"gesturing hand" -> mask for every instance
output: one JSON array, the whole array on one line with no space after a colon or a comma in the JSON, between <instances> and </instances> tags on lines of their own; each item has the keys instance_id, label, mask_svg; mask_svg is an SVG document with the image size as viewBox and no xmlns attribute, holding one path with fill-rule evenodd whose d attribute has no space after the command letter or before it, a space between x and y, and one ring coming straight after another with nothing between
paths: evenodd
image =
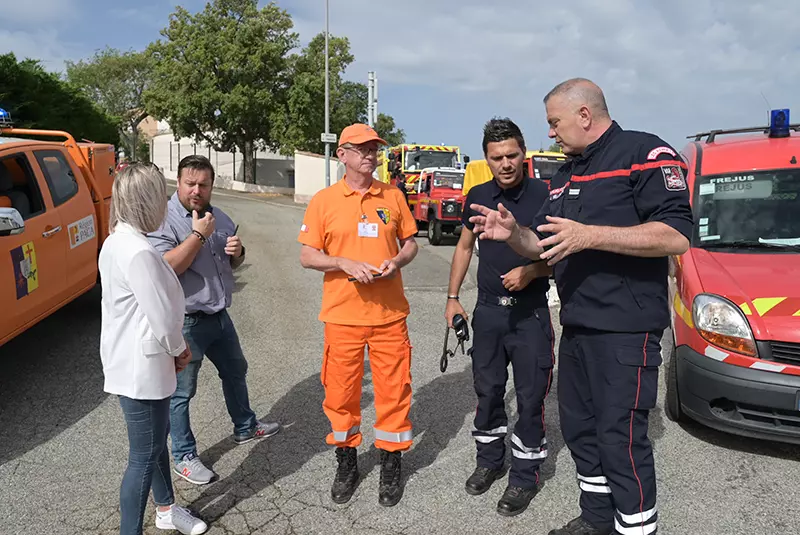
<instances>
[{"instance_id":1,"label":"gesturing hand","mask_svg":"<svg viewBox=\"0 0 800 535\"><path fill-rule=\"evenodd\" d=\"M470 217L469 221L475 225L473 231L475 234L480 233L480 239L490 239L498 241L508 241L514 234L519 232L515 218L501 203L496 211L478 204L470 204L471 209L482 214Z\"/></svg>"},{"instance_id":2,"label":"gesturing hand","mask_svg":"<svg viewBox=\"0 0 800 535\"><path fill-rule=\"evenodd\" d=\"M355 277L358 282L365 284L369 284L374 281L373 272L379 272L380 270L376 267L370 264L363 262L359 262L349 259L341 258L339 261L339 265L340 269L350 276Z\"/></svg>"},{"instance_id":3,"label":"gesturing hand","mask_svg":"<svg viewBox=\"0 0 800 535\"><path fill-rule=\"evenodd\" d=\"M570 255L590 248L593 240L594 227L588 226L569 219L547 216L548 224L541 225L536 229L543 233L552 233L553 235L538 242L538 246L544 248L552 245L552 249L546 250L539 255L541 259L546 260L550 267Z\"/></svg>"},{"instance_id":4,"label":"gesturing hand","mask_svg":"<svg viewBox=\"0 0 800 535\"><path fill-rule=\"evenodd\" d=\"M215 219L213 215L210 211L206 212L203 218L199 218L197 210L193 210L192 215L192 229L201 233L205 238L209 238L215 229Z\"/></svg>"}]
</instances>

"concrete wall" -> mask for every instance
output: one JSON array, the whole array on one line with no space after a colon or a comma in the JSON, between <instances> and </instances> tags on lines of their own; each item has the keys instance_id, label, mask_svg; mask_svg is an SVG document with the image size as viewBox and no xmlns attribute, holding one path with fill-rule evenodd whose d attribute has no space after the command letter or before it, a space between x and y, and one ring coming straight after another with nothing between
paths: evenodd
<instances>
[{"instance_id":1,"label":"concrete wall","mask_svg":"<svg viewBox=\"0 0 800 535\"><path fill-rule=\"evenodd\" d=\"M215 187L240 191L280 193L289 195L294 194L295 180L295 166L293 158L268 151L256 151L256 184L244 184L243 155L239 152L217 152L205 143L196 143L192 140L184 138L176 142L172 133L164 133L154 137L151 142L151 159L162 171L167 178L173 179L177 178L177 168L181 159L188 155L200 154L209 158L215 169L216 176Z\"/></svg>"},{"instance_id":2,"label":"concrete wall","mask_svg":"<svg viewBox=\"0 0 800 535\"><path fill-rule=\"evenodd\" d=\"M325 187L325 161L324 156L307 152L296 151L294 157L295 167L294 198L295 202L307 204L313 196L316 193ZM330 183L333 184L337 182L341 179L344 173L343 165L338 162L338 159L332 156L330 160Z\"/></svg>"}]
</instances>

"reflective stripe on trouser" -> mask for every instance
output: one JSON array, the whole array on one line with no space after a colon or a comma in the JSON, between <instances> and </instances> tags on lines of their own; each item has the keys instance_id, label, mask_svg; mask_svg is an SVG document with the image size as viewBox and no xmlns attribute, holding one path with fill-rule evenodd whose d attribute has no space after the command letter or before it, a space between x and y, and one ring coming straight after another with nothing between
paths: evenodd
<instances>
[{"instance_id":1,"label":"reflective stripe on trouser","mask_svg":"<svg viewBox=\"0 0 800 535\"><path fill-rule=\"evenodd\" d=\"M330 422L332 431L327 435L326 442L331 445L355 447L361 444L361 398L364 369L364 349L368 349L376 409L375 440L376 447L390 451L408 450L412 442L412 426L408 417L412 398L411 383L411 348L406 321L403 319L383 326L351 326L325 323L325 348L320 378L325 390L324 411Z\"/></svg>"},{"instance_id":2,"label":"reflective stripe on trouser","mask_svg":"<svg viewBox=\"0 0 800 535\"><path fill-rule=\"evenodd\" d=\"M627 535L646 535L657 530L656 483L652 447L647 435L649 410L655 407L657 394L658 368L661 362L660 345L661 331L646 333L617 333L593 331L565 327L560 343L558 396L562 433L576 465L582 516L600 528L615 527L617 532Z\"/></svg>"},{"instance_id":3,"label":"reflective stripe on trouser","mask_svg":"<svg viewBox=\"0 0 800 535\"><path fill-rule=\"evenodd\" d=\"M508 423L504 401L509 361L513 367L518 412L519 416L512 437L512 452L509 484L530 489L538 484L539 467L547 455L544 419L544 403L551 381L553 362L552 344L553 338L549 310L546 306L534 309L496 307L479 304L474 310L472 322L474 341L471 354L474 384L478 402L472 434L476 442L478 466L501 470L505 459L505 439Z\"/></svg>"}]
</instances>

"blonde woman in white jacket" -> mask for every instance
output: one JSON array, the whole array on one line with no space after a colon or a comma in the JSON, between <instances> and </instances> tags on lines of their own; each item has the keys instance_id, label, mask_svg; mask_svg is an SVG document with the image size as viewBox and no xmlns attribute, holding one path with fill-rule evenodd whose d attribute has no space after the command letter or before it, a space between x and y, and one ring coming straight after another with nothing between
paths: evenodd
<instances>
[{"instance_id":1,"label":"blonde woman in white jacket","mask_svg":"<svg viewBox=\"0 0 800 535\"><path fill-rule=\"evenodd\" d=\"M207 532L208 526L188 510L175 504L167 445L170 397L176 388L176 373L187 365L192 357L182 335L184 311L184 293L173 270L147 240L146 234L159 228L166 214L167 196L164 176L154 167L146 164L131 164L120 171L113 185L108 237L104 242L99 258L102 293L102 325L100 350L105 379L104 391L118 396L127 425L129 444L129 457L120 492L121 535L141 535L144 514L151 487L156 508L156 528L173 529L187 535L198 535Z\"/></svg>"}]
</instances>

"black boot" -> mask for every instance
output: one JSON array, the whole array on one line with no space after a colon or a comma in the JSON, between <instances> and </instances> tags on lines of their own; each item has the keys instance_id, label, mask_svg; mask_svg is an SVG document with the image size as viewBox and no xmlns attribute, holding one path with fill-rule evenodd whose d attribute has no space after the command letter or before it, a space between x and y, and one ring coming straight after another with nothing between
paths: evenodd
<instances>
[{"instance_id":1,"label":"black boot","mask_svg":"<svg viewBox=\"0 0 800 535\"><path fill-rule=\"evenodd\" d=\"M466 492L472 495L480 495L487 491L495 480L499 479L503 474L503 470L496 470L478 466L466 482L465 487Z\"/></svg>"},{"instance_id":2,"label":"black boot","mask_svg":"<svg viewBox=\"0 0 800 535\"><path fill-rule=\"evenodd\" d=\"M547 535L612 535L612 529L610 528L601 529L596 527L581 517L577 517L566 524L564 527L550 531Z\"/></svg>"},{"instance_id":3,"label":"black boot","mask_svg":"<svg viewBox=\"0 0 800 535\"><path fill-rule=\"evenodd\" d=\"M346 503L352 496L356 489L359 478L359 474L357 464L357 452L356 448L348 447L336 447L336 454L338 465L331 491L331 496L333 501L338 504Z\"/></svg>"},{"instance_id":4,"label":"black boot","mask_svg":"<svg viewBox=\"0 0 800 535\"><path fill-rule=\"evenodd\" d=\"M379 450L380 454L381 468L379 490L379 504L383 506L394 506L399 502L402 496L401 477L401 452L390 452L383 450Z\"/></svg>"},{"instance_id":5,"label":"black boot","mask_svg":"<svg viewBox=\"0 0 800 535\"><path fill-rule=\"evenodd\" d=\"M523 512L528 506L530 502L537 493L537 488L528 489L509 485L502 496L497 505L497 512L504 516L514 516Z\"/></svg>"}]
</instances>

